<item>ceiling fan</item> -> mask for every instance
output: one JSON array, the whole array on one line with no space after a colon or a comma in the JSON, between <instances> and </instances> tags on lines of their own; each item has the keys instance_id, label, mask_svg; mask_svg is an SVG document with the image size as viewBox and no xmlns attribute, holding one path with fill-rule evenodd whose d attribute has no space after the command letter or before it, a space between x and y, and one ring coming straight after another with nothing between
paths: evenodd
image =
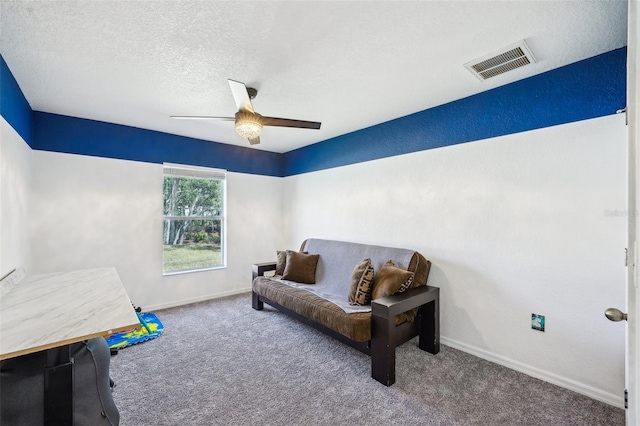
<instances>
[{"instance_id":1,"label":"ceiling fan","mask_svg":"<svg viewBox=\"0 0 640 426\"><path fill-rule=\"evenodd\" d=\"M235 121L235 128L237 133L248 140L251 145L259 144L263 126L271 126L301 128L316 129L320 129L321 123L317 122L289 119L262 116L254 111L251 102L257 95L257 90L253 88L247 88L244 83L229 79L228 81L236 104L238 109L234 117L192 116L171 116L171 118L178 119L197 119L208 120Z\"/></svg>"}]
</instances>

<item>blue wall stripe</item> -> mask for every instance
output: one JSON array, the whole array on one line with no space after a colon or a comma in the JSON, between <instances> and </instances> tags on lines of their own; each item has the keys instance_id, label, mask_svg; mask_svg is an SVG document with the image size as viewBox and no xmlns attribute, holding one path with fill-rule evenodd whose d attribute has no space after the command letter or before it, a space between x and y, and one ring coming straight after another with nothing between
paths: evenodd
<instances>
[{"instance_id":1,"label":"blue wall stripe","mask_svg":"<svg viewBox=\"0 0 640 426\"><path fill-rule=\"evenodd\" d=\"M32 110L24 95L4 59L0 54L0 113L29 146L32 146Z\"/></svg>"},{"instance_id":2,"label":"blue wall stripe","mask_svg":"<svg viewBox=\"0 0 640 426\"><path fill-rule=\"evenodd\" d=\"M276 176L288 176L429 149L546 127L613 114L626 105L626 47L616 50L472 96L321 142L283 154L274 153L125 126L40 112L33 112L5 62L0 55L1 92L0 113L33 149L157 163L170 162L220 168L235 172Z\"/></svg>"},{"instance_id":3,"label":"blue wall stripe","mask_svg":"<svg viewBox=\"0 0 640 426\"><path fill-rule=\"evenodd\" d=\"M221 168L233 172L283 177L283 158L281 154L214 142L207 141L127 126L35 111L34 116L33 149L155 163L168 162L208 167Z\"/></svg>"},{"instance_id":4,"label":"blue wall stripe","mask_svg":"<svg viewBox=\"0 0 640 426\"><path fill-rule=\"evenodd\" d=\"M294 175L408 153L510 134L613 114L626 105L626 48L621 48L585 60L462 99L285 153L285 176Z\"/></svg>"}]
</instances>

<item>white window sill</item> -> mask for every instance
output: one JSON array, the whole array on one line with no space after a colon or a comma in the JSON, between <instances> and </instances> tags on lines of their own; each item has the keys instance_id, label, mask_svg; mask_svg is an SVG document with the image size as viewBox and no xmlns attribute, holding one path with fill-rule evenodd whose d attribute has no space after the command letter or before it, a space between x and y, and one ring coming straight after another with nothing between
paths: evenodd
<instances>
[{"instance_id":1,"label":"white window sill","mask_svg":"<svg viewBox=\"0 0 640 426\"><path fill-rule=\"evenodd\" d=\"M220 265L222 266L208 267L209 268L192 269L175 271L171 271L163 272L163 276L181 275L182 274L194 273L208 271L223 269L226 269L226 265Z\"/></svg>"}]
</instances>

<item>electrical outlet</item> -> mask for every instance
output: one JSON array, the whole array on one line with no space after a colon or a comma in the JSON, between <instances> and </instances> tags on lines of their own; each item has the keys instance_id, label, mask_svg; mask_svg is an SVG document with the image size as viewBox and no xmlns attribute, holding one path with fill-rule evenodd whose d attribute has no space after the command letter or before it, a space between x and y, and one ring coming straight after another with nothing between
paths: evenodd
<instances>
[{"instance_id":1,"label":"electrical outlet","mask_svg":"<svg viewBox=\"0 0 640 426\"><path fill-rule=\"evenodd\" d=\"M544 332L545 330L545 316L543 315L536 314L532 313L531 316L531 327L532 329Z\"/></svg>"}]
</instances>

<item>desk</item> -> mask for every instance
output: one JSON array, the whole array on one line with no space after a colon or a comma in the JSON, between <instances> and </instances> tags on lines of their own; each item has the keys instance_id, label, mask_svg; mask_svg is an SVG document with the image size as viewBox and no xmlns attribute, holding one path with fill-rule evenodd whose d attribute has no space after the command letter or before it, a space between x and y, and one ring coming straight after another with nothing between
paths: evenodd
<instances>
[{"instance_id":1,"label":"desk","mask_svg":"<svg viewBox=\"0 0 640 426\"><path fill-rule=\"evenodd\" d=\"M21 280L2 287L0 293L0 360L59 347L139 326L138 318L114 267L28 276ZM47 414L47 405L54 411L54 417L59 420L61 397L72 412L71 386L73 360L66 356L60 357L60 351L49 351L45 379L46 395L53 396L55 400L45 398L45 421L52 416ZM55 419L50 423L71 424L68 419L58 423Z\"/></svg>"},{"instance_id":2,"label":"desk","mask_svg":"<svg viewBox=\"0 0 640 426\"><path fill-rule=\"evenodd\" d=\"M113 267L28 276L8 290L0 299L0 360L61 346L120 331L137 327L139 323L130 301L115 269Z\"/></svg>"}]
</instances>

